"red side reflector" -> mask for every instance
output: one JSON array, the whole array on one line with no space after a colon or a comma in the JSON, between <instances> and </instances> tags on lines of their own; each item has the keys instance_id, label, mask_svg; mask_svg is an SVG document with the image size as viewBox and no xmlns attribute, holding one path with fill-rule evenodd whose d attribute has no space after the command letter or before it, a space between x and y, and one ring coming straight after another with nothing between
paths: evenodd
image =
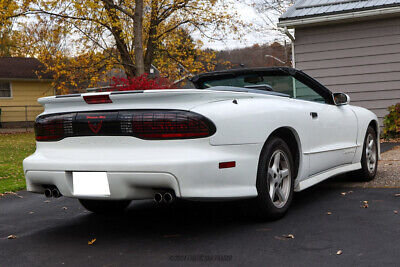
<instances>
[{"instance_id":1,"label":"red side reflector","mask_svg":"<svg viewBox=\"0 0 400 267\"><path fill-rule=\"evenodd\" d=\"M227 168L232 168L236 166L236 162L234 161L230 161L232 162L223 162L219 163L219 167L220 169Z\"/></svg>"},{"instance_id":2,"label":"red side reflector","mask_svg":"<svg viewBox=\"0 0 400 267\"><path fill-rule=\"evenodd\" d=\"M97 95L83 96L84 99L86 103L91 104L99 104L108 103L112 103L112 102L108 94L106 95Z\"/></svg>"}]
</instances>

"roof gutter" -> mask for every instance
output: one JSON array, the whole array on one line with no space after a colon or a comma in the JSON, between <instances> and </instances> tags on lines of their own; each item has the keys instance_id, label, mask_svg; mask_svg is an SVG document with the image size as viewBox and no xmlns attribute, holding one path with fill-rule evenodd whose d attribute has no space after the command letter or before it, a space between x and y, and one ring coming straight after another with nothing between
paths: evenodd
<instances>
[{"instance_id":1,"label":"roof gutter","mask_svg":"<svg viewBox=\"0 0 400 267\"><path fill-rule=\"evenodd\" d=\"M326 24L330 22L338 21L343 20L350 20L354 19L361 18L386 15L400 13L400 5L395 7L385 8L374 9L361 11L352 12L337 14L321 16L316 16L307 18L297 19L289 19L278 22L278 27L285 28L296 28L296 26L302 26L316 24Z\"/></svg>"},{"instance_id":2,"label":"roof gutter","mask_svg":"<svg viewBox=\"0 0 400 267\"><path fill-rule=\"evenodd\" d=\"M289 32L287 26L284 26L284 32L293 43L295 40L294 36Z\"/></svg>"}]
</instances>

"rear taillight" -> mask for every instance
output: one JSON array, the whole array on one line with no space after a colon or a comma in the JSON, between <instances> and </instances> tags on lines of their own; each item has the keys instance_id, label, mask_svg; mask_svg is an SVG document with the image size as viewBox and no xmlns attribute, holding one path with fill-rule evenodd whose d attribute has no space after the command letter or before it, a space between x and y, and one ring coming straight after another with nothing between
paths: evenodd
<instances>
[{"instance_id":1,"label":"rear taillight","mask_svg":"<svg viewBox=\"0 0 400 267\"><path fill-rule=\"evenodd\" d=\"M67 114L46 115L38 117L35 123L35 132L37 141L55 141L60 140L67 136L72 136L73 132L73 127L72 123L76 113L69 113Z\"/></svg>"},{"instance_id":2,"label":"rear taillight","mask_svg":"<svg viewBox=\"0 0 400 267\"><path fill-rule=\"evenodd\" d=\"M121 124L121 129L123 132L130 133L134 136L143 139L161 140L162 139L178 139L199 138L211 136L215 133L216 129L213 123L205 117L196 113L185 111L153 110L148 110L150 111L120 112Z\"/></svg>"},{"instance_id":3,"label":"rear taillight","mask_svg":"<svg viewBox=\"0 0 400 267\"><path fill-rule=\"evenodd\" d=\"M85 112L44 115L37 118L35 125L36 141L57 141L66 137L83 136L132 136L143 139L152 140L201 138L213 135L216 131L215 125L207 118L199 114L187 111L175 110L127 110L123 111L107 111Z\"/></svg>"}]
</instances>

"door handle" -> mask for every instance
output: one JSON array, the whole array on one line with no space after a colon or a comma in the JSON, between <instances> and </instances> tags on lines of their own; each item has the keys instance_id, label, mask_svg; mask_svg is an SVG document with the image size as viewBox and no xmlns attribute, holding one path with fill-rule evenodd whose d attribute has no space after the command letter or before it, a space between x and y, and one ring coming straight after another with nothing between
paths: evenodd
<instances>
[{"instance_id":1,"label":"door handle","mask_svg":"<svg viewBox=\"0 0 400 267\"><path fill-rule=\"evenodd\" d=\"M310 112L310 116L314 119L316 119L318 117L318 113L316 112Z\"/></svg>"}]
</instances>

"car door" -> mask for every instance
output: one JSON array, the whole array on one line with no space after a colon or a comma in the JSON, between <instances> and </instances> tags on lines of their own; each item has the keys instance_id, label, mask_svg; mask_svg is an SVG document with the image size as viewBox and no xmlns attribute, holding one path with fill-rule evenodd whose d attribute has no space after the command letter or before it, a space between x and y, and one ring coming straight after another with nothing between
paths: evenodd
<instances>
[{"instance_id":1,"label":"car door","mask_svg":"<svg viewBox=\"0 0 400 267\"><path fill-rule=\"evenodd\" d=\"M308 151L304 151L309 158L309 176L317 174L336 167L352 163L356 149L357 131L357 118L353 110L347 105L337 106L328 100L326 95L321 94L321 90L317 88L311 83L307 85L294 78L294 82L293 89L294 93L293 98L302 102L305 112L309 113L308 121L306 123L308 133L307 136L310 145Z\"/></svg>"}]
</instances>

